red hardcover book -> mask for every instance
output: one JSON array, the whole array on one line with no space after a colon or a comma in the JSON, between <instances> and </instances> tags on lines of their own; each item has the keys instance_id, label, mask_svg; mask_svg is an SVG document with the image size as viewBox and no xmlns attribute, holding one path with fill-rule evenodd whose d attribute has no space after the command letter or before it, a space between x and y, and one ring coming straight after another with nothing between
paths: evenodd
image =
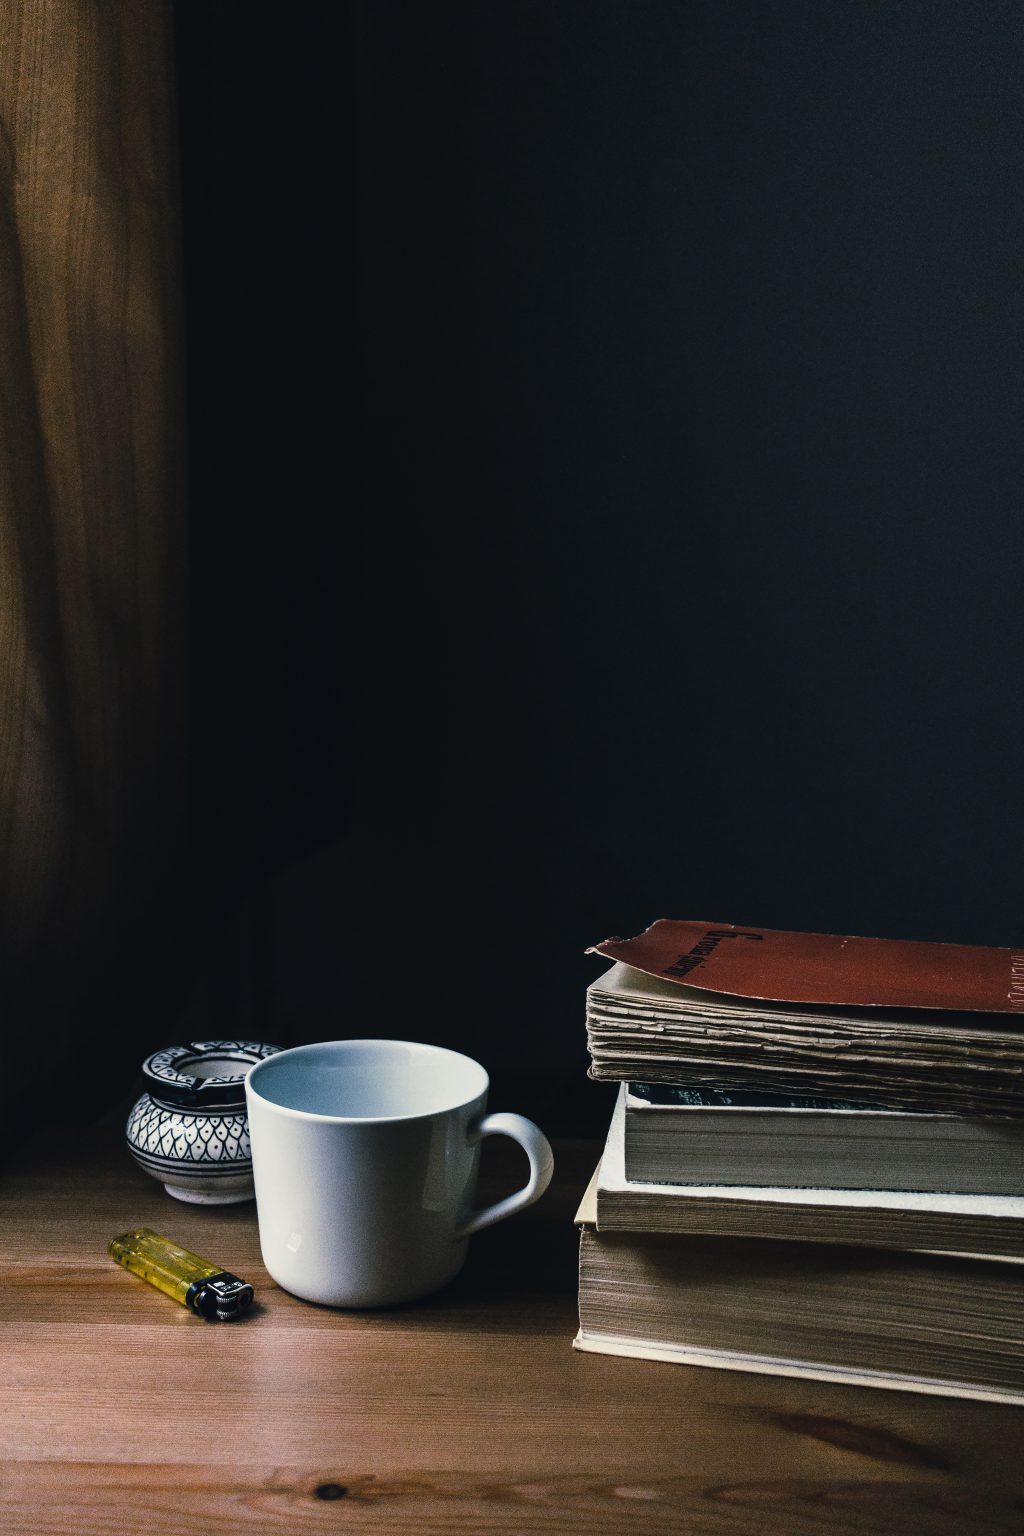
<instances>
[{"instance_id":1,"label":"red hardcover book","mask_svg":"<svg viewBox=\"0 0 1024 1536\"><path fill-rule=\"evenodd\" d=\"M608 939L591 950L616 963L588 989L587 1025L593 1077L663 1083L700 1083L747 1090L862 1100L887 1107L925 1112L1024 1117L1024 950L793 932L724 923L660 920L634 939Z\"/></svg>"},{"instance_id":2,"label":"red hardcover book","mask_svg":"<svg viewBox=\"0 0 1024 1536\"><path fill-rule=\"evenodd\" d=\"M918 1008L1024 1014L1024 943L1017 949L795 932L708 922L659 920L634 939L610 938L590 950L649 974L692 987L749 998L844 1007Z\"/></svg>"}]
</instances>

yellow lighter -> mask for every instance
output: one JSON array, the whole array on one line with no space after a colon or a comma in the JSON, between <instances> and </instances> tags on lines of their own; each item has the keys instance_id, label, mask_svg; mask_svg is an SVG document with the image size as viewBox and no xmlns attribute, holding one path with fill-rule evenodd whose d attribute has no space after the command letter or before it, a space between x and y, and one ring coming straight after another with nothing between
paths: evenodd
<instances>
[{"instance_id":1,"label":"yellow lighter","mask_svg":"<svg viewBox=\"0 0 1024 1536\"><path fill-rule=\"evenodd\" d=\"M254 1299L253 1287L219 1266L211 1263L148 1228L134 1229L113 1239L108 1246L110 1257L127 1269L202 1317L215 1320L229 1320L244 1312Z\"/></svg>"}]
</instances>

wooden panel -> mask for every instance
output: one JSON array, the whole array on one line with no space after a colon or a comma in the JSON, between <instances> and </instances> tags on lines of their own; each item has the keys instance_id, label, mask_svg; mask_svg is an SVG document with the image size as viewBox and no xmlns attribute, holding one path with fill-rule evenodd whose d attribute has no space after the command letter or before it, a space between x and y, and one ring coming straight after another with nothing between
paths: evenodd
<instances>
[{"instance_id":1,"label":"wooden panel","mask_svg":"<svg viewBox=\"0 0 1024 1536\"><path fill-rule=\"evenodd\" d=\"M139 963L133 947L149 942L145 918L166 901L167 874L178 862L185 776L185 452L172 6L165 0L122 6L83 0L23 0L0 8L0 654L0 972L4 979L5 1052L0 1084L0 1138L25 1107L25 1091L72 1042L79 1059L110 1032L110 1012L89 1024L96 1000L111 995L110 978Z\"/></svg>"},{"instance_id":2,"label":"wooden panel","mask_svg":"<svg viewBox=\"0 0 1024 1536\"><path fill-rule=\"evenodd\" d=\"M576 1241L570 1218L597 1151L589 1146L560 1147L557 1184L535 1210L474 1239L466 1271L445 1293L413 1306L360 1315L307 1306L274 1287L260 1264L253 1206L205 1209L176 1204L130 1163L115 1139L91 1132L62 1137L9 1170L0 1190L0 1268L6 1292L0 1332L5 1411L0 1418L0 1481L6 1534L108 1536L125 1531L316 1532L612 1533L639 1522L650 1532L890 1533L1019 1532L1024 1413L1018 1409L574 1354L570 1346L575 1327ZM104 1248L114 1233L140 1221L153 1225L253 1280L259 1307L235 1325L204 1324L111 1263ZM514 1184L519 1166L495 1143L483 1194Z\"/></svg>"}]
</instances>

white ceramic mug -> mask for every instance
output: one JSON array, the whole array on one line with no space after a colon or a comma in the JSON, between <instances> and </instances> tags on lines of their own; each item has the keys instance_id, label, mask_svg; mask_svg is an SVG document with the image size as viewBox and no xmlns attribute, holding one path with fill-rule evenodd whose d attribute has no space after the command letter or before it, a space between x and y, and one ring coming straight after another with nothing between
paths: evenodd
<instances>
[{"instance_id":1,"label":"white ceramic mug","mask_svg":"<svg viewBox=\"0 0 1024 1536\"><path fill-rule=\"evenodd\" d=\"M374 1307L410 1301L446 1285L463 1265L469 1236L537 1200L549 1184L554 1166L550 1145L536 1125L516 1113L484 1114L489 1081L484 1068L467 1056L435 1046L390 1040L346 1040L285 1050L252 1067L245 1080L261 1248L266 1267L279 1286L308 1301L343 1307ZM530 1163L530 1181L517 1192L480 1212L471 1210L481 1139L491 1134L509 1135L525 1149Z\"/></svg>"}]
</instances>

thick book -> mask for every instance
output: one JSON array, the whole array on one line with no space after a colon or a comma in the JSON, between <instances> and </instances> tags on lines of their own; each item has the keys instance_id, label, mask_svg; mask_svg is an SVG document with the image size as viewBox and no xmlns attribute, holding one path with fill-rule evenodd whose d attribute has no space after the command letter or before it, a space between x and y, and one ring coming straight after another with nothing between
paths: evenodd
<instances>
[{"instance_id":1,"label":"thick book","mask_svg":"<svg viewBox=\"0 0 1024 1536\"><path fill-rule=\"evenodd\" d=\"M915 1249L1024 1261L1024 1197L901 1190L693 1183L689 1184L642 1183L625 1177L625 1091L622 1087L614 1109L595 1190L595 1224L599 1231L698 1236L725 1236L911 1250Z\"/></svg>"},{"instance_id":2,"label":"thick book","mask_svg":"<svg viewBox=\"0 0 1024 1536\"><path fill-rule=\"evenodd\" d=\"M638 1182L883 1189L1024 1196L1024 1121L918 1113L850 1101L716 1087L694 1080L686 1084L630 1083L623 1086L625 1108L624 1149L626 1179Z\"/></svg>"},{"instance_id":3,"label":"thick book","mask_svg":"<svg viewBox=\"0 0 1024 1536\"><path fill-rule=\"evenodd\" d=\"M795 933L722 924L660 921L633 940L607 940L592 949L616 963L588 988L587 1023L592 1077L672 1083L698 1076L712 1086L855 1101L927 1113L1024 1118L1024 948L1017 950Z\"/></svg>"},{"instance_id":4,"label":"thick book","mask_svg":"<svg viewBox=\"0 0 1024 1536\"><path fill-rule=\"evenodd\" d=\"M579 1350L660 1361L1011 1403L1024 1402L1024 1267L1017 1263L798 1242L599 1231L594 1224L592 1202L586 1198L580 1212Z\"/></svg>"}]
</instances>

